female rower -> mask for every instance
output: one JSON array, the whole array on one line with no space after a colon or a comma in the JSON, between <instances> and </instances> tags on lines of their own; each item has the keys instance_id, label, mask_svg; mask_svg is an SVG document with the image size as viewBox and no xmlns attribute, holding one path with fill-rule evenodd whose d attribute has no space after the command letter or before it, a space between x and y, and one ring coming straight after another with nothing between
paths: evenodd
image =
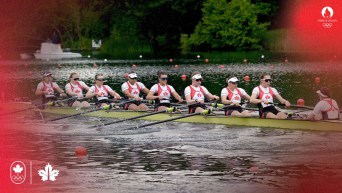
<instances>
[{"instance_id":1,"label":"female rower","mask_svg":"<svg viewBox=\"0 0 342 193\"><path fill-rule=\"evenodd\" d=\"M171 106L170 101L171 94L177 101L178 99L179 103L183 103L183 100L175 90L172 86L167 84L168 78L168 74L165 72L160 71L159 73L158 71L158 84L153 85L148 94L146 98L146 99L151 100L155 100L156 102L156 106L155 111L159 111L166 110L168 106L169 107Z\"/></svg>"},{"instance_id":2,"label":"female rower","mask_svg":"<svg viewBox=\"0 0 342 193\"><path fill-rule=\"evenodd\" d=\"M71 73L69 77L70 81L65 87L66 92L69 96L73 97L77 97L77 100L70 101L68 104L69 106L78 108L87 108L91 105L86 101L84 101L83 89L87 90L88 92L89 88L83 81L80 81L79 75L76 73Z\"/></svg>"},{"instance_id":3,"label":"female rower","mask_svg":"<svg viewBox=\"0 0 342 193\"><path fill-rule=\"evenodd\" d=\"M273 104L274 98L278 99L283 105L284 103L286 107L290 107L291 104L288 101L281 97L281 96L275 88L271 87L270 86L271 80L272 82L271 76L267 74L263 74L261 77L260 81L260 85L256 87L253 89L250 101L251 103L258 104L259 110L259 114L260 118L282 119L286 119L287 115L283 112L277 110Z\"/></svg>"},{"instance_id":4,"label":"female rower","mask_svg":"<svg viewBox=\"0 0 342 193\"><path fill-rule=\"evenodd\" d=\"M247 110L243 110L241 106L241 99L244 98L248 100L250 100L250 96L248 95L244 89L238 87L239 80L235 77L226 79L228 85L227 87L222 89L221 94L221 100L223 104L228 105L233 105L226 108L225 109L225 115L228 116L243 116L250 117L251 115Z\"/></svg>"},{"instance_id":5,"label":"female rower","mask_svg":"<svg viewBox=\"0 0 342 193\"><path fill-rule=\"evenodd\" d=\"M206 98L210 100L219 100L219 96L213 95L203 86L201 86L201 83L203 79L200 73L201 72L196 71L192 73L192 85L189 86L185 88L184 93L189 109L189 113L195 113L202 112L206 107L204 103L204 99Z\"/></svg>"},{"instance_id":6,"label":"female rower","mask_svg":"<svg viewBox=\"0 0 342 193\"><path fill-rule=\"evenodd\" d=\"M137 74L133 72L128 75L128 81L122 84L121 88L126 97L128 97L133 102L126 103L124 107L125 110L148 110L148 108L145 104L141 103L142 98L140 98L140 93L141 91L147 94L149 93L149 89L145 87L145 86L143 83L139 82L137 82Z\"/></svg>"},{"instance_id":7,"label":"female rower","mask_svg":"<svg viewBox=\"0 0 342 193\"><path fill-rule=\"evenodd\" d=\"M43 97L42 98L42 104L46 104L48 102L52 101L56 101L57 99L55 95L55 90L59 92L61 97L65 97L67 96L61 88L56 83L51 81L52 73L48 71L46 72L44 72L42 81L38 84L35 93L35 95ZM60 105L62 105L61 103Z\"/></svg>"},{"instance_id":8,"label":"female rower","mask_svg":"<svg viewBox=\"0 0 342 193\"><path fill-rule=\"evenodd\" d=\"M340 113L340 111L337 102L333 99L331 98L331 94L329 89L324 87L322 88L316 92L320 100L316 105L313 112L309 114L308 119L315 120L326 120L331 119L329 120L339 119Z\"/></svg>"},{"instance_id":9,"label":"female rower","mask_svg":"<svg viewBox=\"0 0 342 193\"><path fill-rule=\"evenodd\" d=\"M108 96L110 95L114 97L114 99L120 100L121 98L121 96L113 90L107 85L104 85L104 78L103 74L96 74L95 77L95 85L90 87L86 95L86 98L89 98L96 97L97 101L97 106L100 107L101 107L110 103Z\"/></svg>"}]
</instances>

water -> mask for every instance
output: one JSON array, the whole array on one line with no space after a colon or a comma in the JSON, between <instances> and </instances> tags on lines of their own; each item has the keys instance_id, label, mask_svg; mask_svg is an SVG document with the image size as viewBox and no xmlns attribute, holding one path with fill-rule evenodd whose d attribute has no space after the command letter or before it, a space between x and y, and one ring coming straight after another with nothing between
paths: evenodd
<instances>
[{"instance_id":1,"label":"water","mask_svg":"<svg viewBox=\"0 0 342 193\"><path fill-rule=\"evenodd\" d=\"M333 192L342 180L342 133L334 132L286 131L288 130L238 127L227 127L223 125L205 125L181 123L164 123L159 125L133 130L126 130L126 128L146 123L146 121L130 121L98 129L90 129L88 124L109 121L105 119L82 117L70 118L51 123L42 123L39 115L28 113L19 115L10 132L1 131L1 136L13 141L5 148L7 152L16 151L32 161L34 169L41 167L48 161L61 171L57 181L44 187L40 186L40 178L36 175L32 176L34 184L29 188L52 192L220 192L320 192ZM258 76L263 73L271 73L275 82L271 83L280 91L282 95L293 103L299 98L305 98L307 106L315 104L316 98L313 93L322 85L331 87L338 102L342 100L340 89L342 85L341 75L342 65L338 63L324 63L224 64L220 63L204 64L196 60L182 60L171 63L164 60L113 61L105 62L94 60L75 60L61 62L49 61L30 61L25 68L25 62L6 62L9 72L4 78L14 84L20 84L22 89L11 97L27 97L34 99L33 93L43 71L50 69L59 85L65 85L69 74L74 71L80 74L81 79L90 85L95 73L104 73L107 78L107 84L119 91L125 75L132 70L132 63L138 66L135 70L149 88L155 83L157 71L161 69L170 72L170 82L181 95L185 86L190 85L190 80L182 81L180 77L183 73L189 76L193 70L201 70L205 78L204 85L213 93L219 95L227 77L236 76L241 80L246 74L252 78L250 83L241 82L240 86L250 92L258 83ZM75 157L75 149L78 145L88 149L88 156L84 158ZM318 76L322 79L320 84L314 83L314 78ZM177 70L173 67L176 63L180 66ZM62 68L57 68L58 63L62 63ZM92 68L94 62L98 68Z\"/></svg>"}]
</instances>

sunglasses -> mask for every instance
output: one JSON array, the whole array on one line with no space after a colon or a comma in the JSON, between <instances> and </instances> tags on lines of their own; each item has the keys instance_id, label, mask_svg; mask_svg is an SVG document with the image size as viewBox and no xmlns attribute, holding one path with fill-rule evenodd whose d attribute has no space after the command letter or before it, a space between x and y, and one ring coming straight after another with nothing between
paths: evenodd
<instances>
[{"instance_id":1,"label":"sunglasses","mask_svg":"<svg viewBox=\"0 0 342 193\"><path fill-rule=\"evenodd\" d=\"M229 82L236 85L240 82L237 81L235 82Z\"/></svg>"},{"instance_id":2,"label":"sunglasses","mask_svg":"<svg viewBox=\"0 0 342 193\"><path fill-rule=\"evenodd\" d=\"M73 78L73 80L76 80L74 81L79 80L80 80L80 78Z\"/></svg>"},{"instance_id":3,"label":"sunglasses","mask_svg":"<svg viewBox=\"0 0 342 193\"><path fill-rule=\"evenodd\" d=\"M202 79L196 79L197 82L202 82L204 80Z\"/></svg>"},{"instance_id":4,"label":"sunglasses","mask_svg":"<svg viewBox=\"0 0 342 193\"><path fill-rule=\"evenodd\" d=\"M104 81L104 79L96 79L99 81Z\"/></svg>"},{"instance_id":5,"label":"sunglasses","mask_svg":"<svg viewBox=\"0 0 342 193\"><path fill-rule=\"evenodd\" d=\"M273 80L271 79L266 79L263 81L267 82L271 82Z\"/></svg>"},{"instance_id":6,"label":"sunglasses","mask_svg":"<svg viewBox=\"0 0 342 193\"><path fill-rule=\"evenodd\" d=\"M135 80L138 78L134 77L136 78L129 78Z\"/></svg>"},{"instance_id":7,"label":"sunglasses","mask_svg":"<svg viewBox=\"0 0 342 193\"><path fill-rule=\"evenodd\" d=\"M167 76L166 78L159 78L164 81L168 80Z\"/></svg>"}]
</instances>

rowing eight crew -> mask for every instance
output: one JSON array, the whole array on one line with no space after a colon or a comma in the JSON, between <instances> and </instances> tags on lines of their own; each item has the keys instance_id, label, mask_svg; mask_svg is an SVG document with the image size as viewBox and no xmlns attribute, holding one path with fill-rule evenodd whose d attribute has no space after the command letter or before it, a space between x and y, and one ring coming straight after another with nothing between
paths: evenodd
<instances>
[{"instance_id":1,"label":"rowing eight crew","mask_svg":"<svg viewBox=\"0 0 342 193\"><path fill-rule=\"evenodd\" d=\"M261 118L281 119L286 119L288 115L274 107L274 98L287 107L292 105L282 97L276 89L270 86L272 80L270 74L265 74L260 77L260 85L254 88L250 97L245 90L237 86L239 81L236 77L226 79L227 87L222 89L221 94L221 102L229 107L224 109L227 116L252 116L249 112L241 107L242 98L249 100L250 103L257 104L259 109L259 114ZM125 103L124 109L129 110L148 110L147 106L141 102L140 92L147 94L146 100L156 100L157 106L155 110L158 111L164 110L171 106L170 101L171 95L182 104L182 98L175 90L172 86L167 84L168 76L166 72L158 72L158 84L153 85L150 91L143 83L137 81L137 73L130 73L128 76L128 81L122 84L121 88L123 93L133 102ZM95 76L95 85L89 88L84 82L79 80L79 76L75 73L71 73L70 77L70 82L65 87L66 91L69 96L77 96L78 100L71 101L68 105L74 107L78 107L85 108L91 106L85 99L95 97L97 101L98 106L102 106L110 103L109 95L113 96L115 100L120 100L122 97L107 85L104 85L104 77L102 73ZM201 112L207 108L204 102L205 98L211 100L219 100L219 97L210 93L207 88L201 85L203 79L199 71L197 71L192 74L192 84L185 88L184 95L189 109L189 113L196 113ZM329 89L323 88L316 92L320 98L320 102L315 107L313 112L307 118L316 120L325 119L339 119L339 108L335 100L331 99ZM56 99L54 92L55 90L60 93L62 97L66 97L64 91L55 83L51 81L52 72L45 72L42 80L38 85L36 91L36 95L42 96L42 100L43 104L49 101L55 101ZM87 91L84 99L83 90Z\"/></svg>"}]
</instances>

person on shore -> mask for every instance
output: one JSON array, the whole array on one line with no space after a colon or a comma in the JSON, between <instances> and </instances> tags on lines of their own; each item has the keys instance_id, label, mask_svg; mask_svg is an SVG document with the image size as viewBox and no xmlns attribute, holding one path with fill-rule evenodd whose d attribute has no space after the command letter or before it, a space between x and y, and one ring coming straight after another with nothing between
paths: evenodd
<instances>
[{"instance_id":1,"label":"person on shore","mask_svg":"<svg viewBox=\"0 0 342 193\"><path fill-rule=\"evenodd\" d=\"M170 102L171 94L177 101L178 99L179 103L183 103L183 99L181 97L175 90L172 86L167 84L168 80L168 74L165 72L161 71L159 72L158 73L158 84L153 85L150 90L150 91L147 96L146 99L151 100L155 100L156 102L155 111L159 111L166 110L168 106L169 107L171 106Z\"/></svg>"},{"instance_id":2,"label":"person on shore","mask_svg":"<svg viewBox=\"0 0 342 193\"><path fill-rule=\"evenodd\" d=\"M146 88L144 84L140 82L137 81L137 74L133 72L131 72L128 76L128 81L122 84L121 88L126 97L127 97L132 101L130 102L125 104L124 107L125 110L139 110L144 111L148 110L148 108L145 104L141 103L142 98L140 98L140 93L142 92L146 94L147 94L150 92L148 88Z\"/></svg>"},{"instance_id":3,"label":"person on shore","mask_svg":"<svg viewBox=\"0 0 342 193\"><path fill-rule=\"evenodd\" d=\"M282 119L286 119L287 115L283 112L277 110L274 105L274 99L276 99L281 102L280 103L285 105L286 107L290 107L291 105L288 101L281 97L281 96L275 88L271 87L270 86L272 80L270 75L264 73L261 77L260 81L260 85L254 88L252 92L252 94L250 100L251 103L258 104L260 118Z\"/></svg>"},{"instance_id":4,"label":"person on shore","mask_svg":"<svg viewBox=\"0 0 342 193\"><path fill-rule=\"evenodd\" d=\"M109 95L113 96L115 98L113 99L120 100L121 98L121 96L113 90L108 85L104 85L104 81L105 81L103 74L96 74L95 77L95 85L91 86L88 91L86 95L86 98L90 98L95 97L97 101L96 100L97 107L102 107L106 105L111 103L111 101L109 99Z\"/></svg>"},{"instance_id":5,"label":"person on shore","mask_svg":"<svg viewBox=\"0 0 342 193\"><path fill-rule=\"evenodd\" d=\"M340 118L340 111L339 107L337 103L334 99L331 98L331 93L329 89L324 87L322 88L316 92L318 96L320 101L318 102L314 108L313 112L312 112L308 115L308 119L313 120L335 120Z\"/></svg>"},{"instance_id":6,"label":"person on shore","mask_svg":"<svg viewBox=\"0 0 342 193\"><path fill-rule=\"evenodd\" d=\"M79 108L86 108L90 107L90 105L86 100L85 102L84 97L83 90L89 91L89 87L82 81L80 81L79 75L76 73L71 73L69 77L70 81L65 87L66 93L71 97L75 97L76 99L77 100L73 100L68 103L69 106Z\"/></svg>"},{"instance_id":7,"label":"person on shore","mask_svg":"<svg viewBox=\"0 0 342 193\"><path fill-rule=\"evenodd\" d=\"M229 107L225 108L225 115L228 116L241 116L250 117L251 115L248 110L243 110L241 106L241 99L243 98L249 100L250 100L250 96L248 95L244 89L238 87L239 80L235 77L231 77L233 78L227 78L226 83L227 81L228 86L227 87L222 89L221 94L221 102L226 105L229 105Z\"/></svg>"},{"instance_id":8,"label":"person on shore","mask_svg":"<svg viewBox=\"0 0 342 193\"><path fill-rule=\"evenodd\" d=\"M48 71L46 72L44 72L42 81L38 84L36 89L35 94L37 96L41 96L42 98L42 104L46 104L48 102L56 101L57 99L57 97L55 95L55 91L56 91L61 94L60 95L61 97L65 97L67 96L63 90L54 82L52 82L52 73ZM59 104L57 105L62 106L62 104Z\"/></svg>"},{"instance_id":9,"label":"person on shore","mask_svg":"<svg viewBox=\"0 0 342 193\"><path fill-rule=\"evenodd\" d=\"M201 86L203 79L200 73L201 72L196 71L192 73L192 84L184 89L184 94L189 109L189 113L198 113L203 111L206 107L204 103L204 99L206 98L210 100L219 100L219 96L213 95L203 86Z\"/></svg>"}]
</instances>

